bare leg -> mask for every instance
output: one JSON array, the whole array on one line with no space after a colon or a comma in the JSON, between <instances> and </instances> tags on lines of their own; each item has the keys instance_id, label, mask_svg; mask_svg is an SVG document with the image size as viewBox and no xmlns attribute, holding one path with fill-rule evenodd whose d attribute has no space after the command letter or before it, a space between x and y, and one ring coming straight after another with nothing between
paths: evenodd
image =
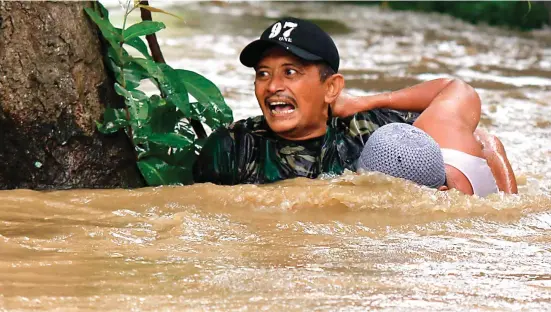
<instances>
[{"instance_id":1,"label":"bare leg","mask_svg":"<svg viewBox=\"0 0 551 312\"><path fill-rule=\"evenodd\" d=\"M488 133L484 129L477 128L474 133L475 138L484 146L482 150L485 158L496 180L497 185L500 191L512 194L517 194L518 192L517 184L515 176L507 156L503 145L499 138Z\"/></svg>"}]
</instances>

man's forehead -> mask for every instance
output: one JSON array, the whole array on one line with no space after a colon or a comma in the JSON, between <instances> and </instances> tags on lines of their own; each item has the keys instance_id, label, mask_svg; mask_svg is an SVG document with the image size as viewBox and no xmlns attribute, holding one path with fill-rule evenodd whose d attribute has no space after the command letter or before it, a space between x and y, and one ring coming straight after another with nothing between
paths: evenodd
<instances>
[{"instance_id":1,"label":"man's forehead","mask_svg":"<svg viewBox=\"0 0 551 312\"><path fill-rule=\"evenodd\" d=\"M255 68L257 68L261 66L265 66L267 61L275 59L281 59L300 66L305 66L310 63L306 61L285 50L284 48L278 46L274 46L274 47L267 49L262 55L260 59Z\"/></svg>"}]
</instances>

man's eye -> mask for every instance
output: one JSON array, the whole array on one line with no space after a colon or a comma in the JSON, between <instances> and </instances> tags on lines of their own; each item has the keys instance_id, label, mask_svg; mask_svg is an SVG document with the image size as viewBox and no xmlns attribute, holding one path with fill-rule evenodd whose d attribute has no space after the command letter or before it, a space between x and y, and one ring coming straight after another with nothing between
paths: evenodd
<instances>
[{"instance_id":1,"label":"man's eye","mask_svg":"<svg viewBox=\"0 0 551 312\"><path fill-rule=\"evenodd\" d=\"M267 77L268 75L269 74L265 71L259 71L256 73L256 77L259 78Z\"/></svg>"},{"instance_id":2,"label":"man's eye","mask_svg":"<svg viewBox=\"0 0 551 312\"><path fill-rule=\"evenodd\" d=\"M285 72L285 74L289 76L292 75L296 74L297 72L296 70L292 69L286 69Z\"/></svg>"}]
</instances>

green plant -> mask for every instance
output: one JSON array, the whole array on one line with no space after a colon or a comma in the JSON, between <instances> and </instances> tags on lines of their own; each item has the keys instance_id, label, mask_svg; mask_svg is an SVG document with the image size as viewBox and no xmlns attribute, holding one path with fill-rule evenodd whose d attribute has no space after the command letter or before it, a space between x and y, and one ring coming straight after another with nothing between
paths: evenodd
<instances>
[{"instance_id":1,"label":"green plant","mask_svg":"<svg viewBox=\"0 0 551 312\"><path fill-rule=\"evenodd\" d=\"M480 23L486 23L490 25L501 26L507 26L523 30L537 29L550 24L549 13L543 1L495 1L382 1L386 6L396 10L409 10L427 12L437 12L453 16L475 24Z\"/></svg>"},{"instance_id":2,"label":"green plant","mask_svg":"<svg viewBox=\"0 0 551 312\"><path fill-rule=\"evenodd\" d=\"M113 73L116 80L114 87L116 92L124 98L125 107L120 109L110 107L105 110L102 123L97 122L98 131L106 134L113 133L123 129L133 142L137 156L137 165L148 185L188 184L193 182L191 168L197 154L206 138L198 138L191 125L194 121L204 123L212 129L231 123L233 119L232 111L226 103L219 89L209 80L194 72L181 69L174 69L166 64L154 61L141 37L152 34L166 27L162 22L150 21L143 21L127 27L127 16L136 9L140 8L155 12L169 13L134 1L133 5L128 1L125 11L122 29L114 27L109 20L107 9L100 2L95 2L94 8L85 8L86 13L98 27L107 44L105 63ZM144 92L138 89L141 80L150 79L160 91L160 95L147 96ZM131 46L141 53L143 57L131 56L124 47ZM191 102L189 94L197 101Z\"/></svg>"}]
</instances>

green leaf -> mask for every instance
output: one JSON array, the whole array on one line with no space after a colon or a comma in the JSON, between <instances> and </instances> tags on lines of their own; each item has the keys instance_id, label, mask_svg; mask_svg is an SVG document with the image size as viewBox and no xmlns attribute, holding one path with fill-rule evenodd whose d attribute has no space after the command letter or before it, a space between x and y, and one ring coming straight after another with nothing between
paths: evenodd
<instances>
[{"instance_id":1,"label":"green leaf","mask_svg":"<svg viewBox=\"0 0 551 312\"><path fill-rule=\"evenodd\" d=\"M218 105L226 105L223 97L220 91L216 85L207 79L203 76L194 72L186 70L178 69L176 71L178 76L184 83L186 87L190 94L194 97L200 102L208 103L212 102Z\"/></svg>"},{"instance_id":2,"label":"green leaf","mask_svg":"<svg viewBox=\"0 0 551 312\"><path fill-rule=\"evenodd\" d=\"M166 79L165 75L160 67L161 64L157 63L156 62L152 60L135 58L133 61L135 64L141 67L149 74L149 78L152 79L163 81L165 83Z\"/></svg>"},{"instance_id":3,"label":"green leaf","mask_svg":"<svg viewBox=\"0 0 551 312\"><path fill-rule=\"evenodd\" d=\"M170 157L167 162L172 165L181 167L187 170L192 170L195 161L197 157L194 146L190 146L183 149L173 149L169 156Z\"/></svg>"},{"instance_id":4,"label":"green leaf","mask_svg":"<svg viewBox=\"0 0 551 312\"><path fill-rule=\"evenodd\" d=\"M108 52L108 57L105 58L105 63L108 69L113 73L115 77L117 82L122 83L122 77L120 77L121 70L120 69L119 65L118 65L116 60L112 58L110 54ZM113 50L112 49L111 47L108 47L108 51L109 49Z\"/></svg>"},{"instance_id":5,"label":"green leaf","mask_svg":"<svg viewBox=\"0 0 551 312\"><path fill-rule=\"evenodd\" d=\"M125 103L130 116L130 120L127 124L132 126L132 130L133 139L136 144L140 144L149 140L149 135L152 133L148 118L150 114L149 99L142 91L136 90L131 91L127 90L119 84L115 83L114 87L117 94L118 94L125 98Z\"/></svg>"},{"instance_id":6,"label":"green leaf","mask_svg":"<svg viewBox=\"0 0 551 312\"><path fill-rule=\"evenodd\" d=\"M191 139L189 140L194 140L195 138L195 133L188 120L184 119L179 120L174 126L174 132L178 133L187 137Z\"/></svg>"},{"instance_id":7,"label":"green leaf","mask_svg":"<svg viewBox=\"0 0 551 312\"><path fill-rule=\"evenodd\" d=\"M165 162L155 157L149 157L138 161L138 166L148 185L152 186L167 185L179 185L192 183L192 177L191 170L169 165Z\"/></svg>"},{"instance_id":8,"label":"green leaf","mask_svg":"<svg viewBox=\"0 0 551 312\"><path fill-rule=\"evenodd\" d=\"M131 94L118 83L116 83L114 84L114 88L116 92L116 93L126 98L132 97Z\"/></svg>"},{"instance_id":9,"label":"green leaf","mask_svg":"<svg viewBox=\"0 0 551 312\"><path fill-rule=\"evenodd\" d=\"M128 124L127 120L119 119L116 120L103 123L103 124L96 121L96 123L98 130L99 131L104 134L109 134L117 132L120 128L124 128L129 125Z\"/></svg>"},{"instance_id":10,"label":"green leaf","mask_svg":"<svg viewBox=\"0 0 551 312\"><path fill-rule=\"evenodd\" d=\"M166 97L167 102L173 103L176 107L182 111L185 117L191 117L191 108L189 102L189 96L185 84L181 81L177 70L175 70L167 64L159 64L160 68L164 74L168 82L168 83L160 85L161 90L162 90Z\"/></svg>"},{"instance_id":11,"label":"green leaf","mask_svg":"<svg viewBox=\"0 0 551 312\"><path fill-rule=\"evenodd\" d=\"M116 28L110 23L108 19L103 19L91 8L84 8L85 11L92 20L99 28L103 36L113 48L117 51L121 50L120 43L122 38Z\"/></svg>"},{"instance_id":12,"label":"green leaf","mask_svg":"<svg viewBox=\"0 0 551 312\"><path fill-rule=\"evenodd\" d=\"M124 44L128 45L134 48L139 51L142 55L146 57L146 59L151 59L147 46L143 41L143 40L138 37L137 37L129 39L130 40L124 41ZM116 28L120 38L123 38L123 30L120 28Z\"/></svg>"},{"instance_id":13,"label":"green leaf","mask_svg":"<svg viewBox=\"0 0 551 312\"><path fill-rule=\"evenodd\" d=\"M118 94L126 98L129 98L138 101L149 101L148 97L143 91L139 90L128 90L123 87L119 84L115 83L114 87L117 94Z\"/></svg>"},{"instance_id":14,"label":"green leaf","mask_svg":"<svg viewBox=\"0 0 551 312\"><path fill-rule=\"evenodd\" d=\"M109 12L103 5L100 1L94 1L94 4L99 6L99 9L101 14L104 19L108 20L109 18Z\"/></svg>"},{"instance_id":15,"label":"green leaf","mask_svg":"<svg viewBox=\"0 0 551 312\"><path fill-rule=\"evenodd\" d=\"M174 165L171 161L171 157L170 153L171 147L169 147L153 143L154 142L146 142L148 143L143 145L147 147L139 150L138 160L145 159L153 156L164 161L169 164Z\"/></svg>"},{"instance_id":16,"label":"green leaf","mask_svg":"<svg viewBox=\"0 0 551 312\"><path fill-rule=\"evenodd\" d=\"M139 86L142 80L147 78L147 72L143 70L144 69L133 62L124 64L124 70L123 72L127 90L133 90Z\"/></svg>"},{"instance_id":17,"label":"green leaf","mask_svg":"<svg viewBox=\"0 0 551 312\"><path fill-rule=\"evenodd\" d=\"M149 53L149 51L146 44L143 42L141 38L137 37L136 38L132 38L124 42L124 44L126 44L134 48L140 52L146 59L150 59L152 58Z\"/></svg>"},{"instance_id":18,"label":"green leaf","mask_svg":"<svg viewBox=\"0 0 551 312\"><path fill-rule=\"evenodd\" d=\"M143 68L135 63L133 59L122 66L124 70L121 73L121 65L117 64L117 61L111 58L107 58L106 63L107 67L112 71L115 77L117 82L121 85L124 83L126 85L126 89L131 91L137 88L140 84L142 80L147 78L148 74Z\"/></svg>"},{"instance_id":19,"label":"green leaf","mask_svg":"<svg viewBox=\"0 0 551 312\"><path fill-rule=\"evenodd\" d=\"M117 51L112 46L108 46L110 47L107 47L107 56L108 62L110 59L113 63L114 64L109 64L107 65L112 67L109 68L120 73L120 68L123 64L123 61L122 61L120 56ZM114 65L114 66L110 66L112 65Z\"/></svg>"},{"instance_id":20,"label":"green leaf","mask_svg":"<svg viewBox=\"0 0 551 312\"><path fill-rule=\"evenodd\" d=\"M129 92L131 96L125 97L125 102L128 108L130 116L131 123L133 127L144 127L149 121L149 113L150 109L149 105L149 101L147 97L145 97L145 100L140 100L135 97L133 93Z\"/></svg>"},{"instance_id":21,"label":"green leaf","mask_svg":"<svg viewBox=\"0 0 551 312\"><path fill-rule=\"evenodd\" d=\"M134 62L146 70L162 92L165 98L167 103L175 106L183 112L185 116L191 116L191 108L189 104L189 98L187 90L184 83L181 82L176 71L166 64L161 63L157 63L151 60L139 59L135 59Z\"/></svg>"},{"instance_id":22,"label":"green leaf","mask_svg":"<svg viewBox=\"0 0 551 312\"><path fill-rule=\"evenodd\" d=\"M158 104L153 98L150 100L151 114L150 124L151 126L152 132L159 133L165 133L174 132L175 128L179 121L184 118L183 113L179 110L177 110L175 106L171 104L166 103L165 99L161 99L163 104Z\"/></svg>"},{"instance_id":23,"label":"green leaf","mask_svg":"<svg viewBox=\"0 0 551 312\"><path fill-rule=\"evenodd\" d=\"M233 120L233 116L231 108L226 104L220 90L210 81L201 75L191 71L183 70L176 70L179 80L183 82L188 92L199 102L193 106L196 115L194 117L206 123L212 130L224 125L230 124Z\"/></svg>"},{"instance_id":24,"label":"green leaf","mask_svg":"<svg viewBox=\"0 0 551 312\"><path fill-rule=\"evenodd\" d=\"M124 36L123 41L126 42L133 38L146 35L152 34L156 32L165 28L164 23L155 21L142 21L141 23L135 24L131 26L123 32Z\"/></svg>"},{"instance_id":25,"label":"green leaf","mask_svg":"<svg viewBox=\"0 0 551 312\"><path fill-rule=\"evenodd\" d=\"M155 94L150 97L151 108L156 108L166 106L166 101L158 95Z\"/></svg>"},{"instance_id":26,"label":"green leaf","mask_svg":"<svg viewBox=\"0 0 551 312\"><path fill-rule=\"evenodd\" d=\"M132 121L135 122L138 127L142 126L148 122L149 112L149 101L139 101L134 98L127 98L127 103L131 105L129 105L129 109Z\"/></svg>"},{"instance_id":27,"label":"green leaf","mask_svg":"<svg viewBox=\"0 0 551 312\"><path fill-rule=\"evenodd\" d=\"M147 148L141 149L138 155L138 160L145 159L151 157L157 158L165 162L170 165L180 167L186 170L191 170L196 157L195 153L192 146L184 148L174 148L162 145L157 144L152 142L149 142L143 146L147 146Z\"/></svg>"},{"instance_id":28,"label":"green leaf","mask_svg":"<svg viewBox=\"0 0 551 312\"><path fill-rule=\"evenodd\" d=\"M175 133L165 133L163 134L153 133L149 136L148 140L155 143L176 148L185 148L193 144L193 140L183 135Z\"/></svg>"},{"instance_id":29,"label":"green leaf","mask_svg":"<svg viewBox=\"0 0 551 312\"><path fill-rule=\"evenodd\" d=\"M103 118L104 123L107 122L111 121L120 120L118 119L126 120L126 113L124 109L107 108L104 113Z\"/></svg>"},{"instance_id":30,"label":"green leaf","mask_svg":"<svg viewBox=\"0 0 551 312\"><path fill-rule=\"evenodd\" d=\"M133 140L135 144L142 144L146 150L149 150L149 137L152 133L150 125L146 122L143 122L133 121L132 127L133 131Z\"/></svg>"},{"instance_id":31,"label":"green leaf","mask_svg":"<svg viewBox=\"0 0 551 312\"><path fill-rule=\"evenodd\" d=\"M101 133L108 134L116 132L120 129L128 126L128 122L126 118L126 112L122 109L107 108L104 113L103 118L103 123L96 122L97 128Z\"/></svg>"},{"instance_id":32,"label":"green leaf","mask_svg":"<svg viewBox=\"0 0 551 312\"><path fill-rule=\"evenodd\" d=\"M129 91L133 98L139 101L145 101L149 102L149 98L143 91L139 90L129 90Z\"/></svg>"}]
</instances>

